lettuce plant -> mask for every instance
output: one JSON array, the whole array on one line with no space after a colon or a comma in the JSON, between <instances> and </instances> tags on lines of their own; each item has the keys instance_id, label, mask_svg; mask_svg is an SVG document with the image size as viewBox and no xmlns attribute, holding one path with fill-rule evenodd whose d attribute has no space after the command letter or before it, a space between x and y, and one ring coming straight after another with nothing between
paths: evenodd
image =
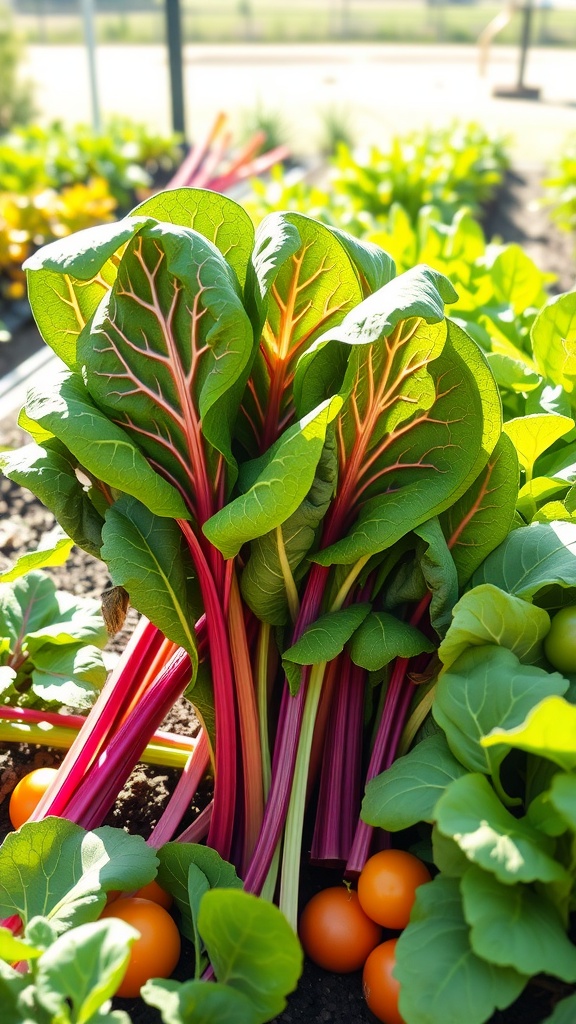
<instances>
[{"instance_id":1,"label":"lettuce plant","mask_svg":"<svg viewBox=\"0 0 576 1024\"><path fill-rule=\"evenodd\" d=\"M89 828L98 825L165 712L185 688L200 716L213 759L215 787L206 840L220 855L234 862L249 892L273 892L280 870L280 905L295 923L302 823L308 792L319 776L323 794L315 845L317 859L340 859L357 874L370 848L371 830L358 819L363 760L373 730L368 776L373 777L395 758L407 718L421 713L438 643L458 595L484 557L509 533L516 503L518 472L514 446L502 432L499 393L485 357L463 329L444 314L457 295L447 278L423 264L398 275L387 252L298 213L271 214L255 231L246 213L230 199L203 190L177 189L149 199L124 220L51 244L27 262L30 300L40 331L66 366L52 387L31 392L22 420L34 443L0 458L6 474L37 492L75 542L106 560L114 585L124 587L143 619L36 814L63 814ZM187 794L184 786L165 821L163 834L176 827ZM336 742L347 719L356 724L345 743Z\"/></svg>"}]
</instances>

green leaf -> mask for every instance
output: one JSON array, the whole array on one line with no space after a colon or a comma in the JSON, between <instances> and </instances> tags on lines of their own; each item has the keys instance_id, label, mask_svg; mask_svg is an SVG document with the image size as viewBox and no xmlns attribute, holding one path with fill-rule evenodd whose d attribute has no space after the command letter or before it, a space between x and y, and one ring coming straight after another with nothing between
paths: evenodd
<instances>
[{"instance_id":1,"label":"green leaf","mask_svg":"<svg viewBox=\"0 0 576 1024\"><path fill-rule=\"evenodd\" d=\"M286 997L295 988L302 969L303 954L297 937L284 916L273 904L240 890L213 889L203 897L199 918L199 928L218 981L237 989L251 1001L255 1009L254 1024L264 1024L283 1011L286 1005Z\"/></svg>"},{"instance_id":2,"label":"green leaf","mask_svg":"<svg viewBox=\"0 0 576 1024\"><path fill-rule=\"evenodd\" d=\"M484 775L470 773L452 782L439 799L435 809L437 827L442 834L454 839L469 861L495 875L498 880L507 885L518 883L563 881L568 877L565 868L550 855L551 841L531 826L527 820L514 817L502 804Z\"/></svg>"},{"instance_id":3,"label":"green leaf","mask_svg":"<svg viewBox=\"0 0 576 1024\"><path fill-rule=\"evenodd\" d=\"M564 416L541 413L511 419L504 423L503 429L513 442L518 455L519 462L529 477L531 477L536 460L558 440L574 427L574 420Z\"/></svg>"},{"instance_id":4,"label":"green leaf","mask_svg":"<svg viewBox=\"0 0 576 1024\"><path fill-rule=\"evenodd\" d=\"M550 802L555 809L562 817L572 831L576 832L576 774L570 773L563 774L559 773L553 778L548 796Z\"/></svg>"},{"instance_id":5,"label":"green leaf","mask_svg":"<svg viewBox=\"0 0 576 1024\"><path fill-rule=\"evenodd\" d=\"M449 878L462 878L470 866L470 862L455 840L442 834L434 824L432 830L432 842L433 862L437 869Z\"/></svg>"},{"instance_id":6,"label":"green leaf","mask_svg":"<svg viewBox=\"0 0 576 1024\"><path fill-rule=\"evenodd\" d=\"M113 584L125 588L134 607L149 618L164 634L190 654L194 668L198 662L194 626L197 617L191 582L193 571L181 532L173 520L157 517L143 503L123 495L108 511L102 534L103 541L101 556L108 566Z\"/></svg>"},{"instance_id":7,"label":"green leaf","mask_svg":"<svg viewBox=\"0 0 576 1024\"><path fill-rule=\"evenodd\" d=\"M0 585L0 636L10 638L12 648L18 643L22 643L27 633L33 633L44 628L47 624L59 618L59 608L55 584L49 576L39 569L28 573L11 584Z\"/></svg>"},{"instance_id":8,"label":"green leaf","mask_svg":"<svg viewBox=\"0 0 576 1024\"><path fill-rule=\"evenodd\" d=\"M48 450L36 444L28 444L14 451L0 454L0 468L8 478L21 486L29 488L49 509L72 540L90 554L98 557L101 543L102 517L95 508L76 475L74 470L78 463L57 441L60 450L54 450L53 442Z\"/></svg>"},{"instance_id":9,"label":"green leaf","mask_svg":"<svg viewBox=\"0 0 576 1024\"><path fill-rule=\"evenodd\" d=\"M534 357L540 373L555 384L559 384L569 393L573 393L576 376L576 294L574 291L553 297L540 311L532 325L531 336Z\"/></svg>"},{"instance_id":10,"label":"green leaf","mask_svg":"<svg viewBox=\"0 0 576 1024\"><path fill-rule=\"evenodd\" d=\"M541 380L539 374L532 368L531 364L522 358L523 353L519 352L516 359L498 352L487 352L487 361L494 375L499 388L511 391L516 394L524 394L537 388Z\"/></svg>"},{"instance_id":11,"label":"green leaf","mask_svg":"<svg viewBox=\"0 0 576 1024\"><path fill-rule=\"evenodd\" d=\"M552 1014L541 1024L573 1024L576 1014L576 993L559 1001L554 1008Z\"/></svg>"},{"instance_id":12,"label":"green leaf","mask_svg":"<svg viewBox=\"0 0 576 1024\"><path fill-rule=\"evenodd\" d=\"M22 960L33 960L42 955L43 949L15 937L12 931L5 927L0 927L0 959L11 962L16 962Z\"/></svg>"},{"instance_id":13,"label":"green leaf","mask_svg":"<svg viewBox=\"0 0 576 1024\"><path fill-rule=\"evenodd\" d=\"M207 877L195 863L191 862L188 868L188 912L185 917L190 916L195 954L195 977L199 978L206 965L202 956L203 945L198 928L198 916L202 897L211 888Z\"/></svg>"},{"instance_id":14,"label":"green leaf","mask_svg":"<svg viewBox=\"0 0 576 1024\"><path fill-rule=\"evenodd\" d=\"M111 890L133 891L154 878L157 861L155 853L142 838L107 826L88 832L64 818L47 817L41 821L24 824L19 831L7 835L0 849L0 916L6 917L16 914L26 923L36 916L46 916L61 931L93 919L98 916L105 903L105 894Z\"/></svg>"},{"instance_id":15,"label":"green leaf","mask_svg":"<svg viewBox=\"0 0 576 1024\"><path fill-rule=\"evenodd\" d=\"M502 727L500 732L520 725L530 710L545 696L563 694L567 689L567 681L558 673L549 673L536 667L523 665L512 652L503 647L485 646L467 650L439 677L432 711L434 718L444 731L452 753L468 770L492 775L497 786L499 769L508 751L505 743L487 745L483 739L498 726Z\"/></svg>"},{"instance_id":16,"label":"green leaf","mask_svg":"<svg viewBox=\"0 0 576 1024\"><path fill-rule=\"evenodd\" d=\"M489 962L504 967L512 967L521 974L531 976L543 973L570 982L576 981L576 948L568 938L559 915L554 906L544 896L523 885L504 885L493 876L477 867L470 867L461 881L464 915L470 927L470 942L476 955Z\"/></svg>"},{"instance_id":17,"label":"green leaf","mask_svg":"<svg viewBox=\"0 0 576 1024\"><path fill-rule=\"evenodd\" d=\"M525 716L525 720L513 727L494 727L489 735L485 735L481 740L482 746L490 750L493 746L502 745L510 749L521 749L552 761L567 771L576 768L576 707L557 695L545 695L536 706L531 707Z\"/></svg>"},{"instance_id":18,"label":"green leaf","mask_svg":"<svg viewBox=\"0 0 576 1024\"><path fill-rule=\"evenodd\" d=\"M93 645L81 644L69 644L65 646L44 645L34 656L34 668L31 675L33 692L47 705L55 703L73 708L79 711L86 711L91 708L101 688L106 680L107 674L101 651Z\"/></svg>"},{"instance_id":19,"label":"green leaf","mask_svg":"<svg viewBox=\"0 0 576 1024\"><path fill-rule=\"evenodd\" d=\"M195 937L195 923L191 913L189 883L191 865L195 865L207 880L210 888L242 888L242 882L238 877L234 867L223 859L211 848L197 844L172 842L166 844L158 851L159 865L157 879L160 885L172 894L181 914L181 929L184 935L193 941Z\"/></svg>"},{"instance_id":20,"label":"green leaf","mask_svg":"<svg viewBox=\"0 0 576 1024\"><path fill-rule=\"evenodd\" d=\"M203 525L203 531L210 542L220 549L226 559L234 557L246 542L262 536L284 523L299 507L310 491L325 444L327 428L337 414L341 405L340 399L336 398L326 402L286 431L258 463L259 473L247 492L234 499Z\"/></svg>"},{"instance_id":21,"label":"green leaf","mask_svg":"<svg viewBox=\"0 0 576 1024\"><path fill-rule=\"evenodd\" d=\"M432 822L434 818L434 808L439 797L454 779L466 774L466 770L453 756L443 735L435 734L424 739L407 754L395 760L389 769L368 782L362 804L361 817L368 824L390 831L398 831L412 826L422 821Z\"/></svg>"},{"instance_id":22,"label":"green leaf","mask_svg":"<svg viewBox=\"0 0 576 1024\"><path fill-rule=\"evenodd\" d=\"M457 570L459 588L467 584L473 573L492 550L506 538L511 530L518 492L518 462L514 446L506 434L502 434L490 456L486 465L467 491L439 517L446 540Z\"/></svg>"},{"instance_id":23,"label":"green leaf","mask_svg":"<svg viewBox=\"0 0 576 1024\"><path fill-rule=\"evenodd\" d=\"M252 251L254 232L253 224L245 210L228 196L206 189L185 187L165 190L146 199L132 210L130 216L153 216L156 220L192 229L206 238L216 246L237 274L240 284L244 283L248 264Z\"/></svg>"},{"instance_id":24,"label":"green leaf","mask_svg":"<svg viewBox=\"0 0 576 1024\"><path fill-rule=\"evenodd\" d=\"M54 1020L70 1006L73 1024L86 1024L96 1019L100 1007L105 1012L109 1007L109 1002L121 981L130 957L130 947L139 937L138 931L118 918L83 924L60 936L39 960L35 974L37 997L41 1005L54 1015Z\"/></svg>"},{"instance_id":25,"label":"green leaf","mask_svg":"<svg viewBox=\"0 0 576 1024\"><path fill-rule=\"evenodd\" d=\"M540 306L542 291L542 279L540 271L536 268L534 263L519 245L509 243L496 257L491 268L491 277L497 298L511 306L516 316L524 314L528 306Z\"/></svg>"},{"instance_id":26,"label":"green leaf","mask_svg":"<svg viewBox=\"0 0 576 1024\"><path fill-rule=\"evenodd\" d=\"M396 276L396 264L391 256L377 245L367 240L361 241L339 228L332 226L328 226L330 231L341 243L355 267L360 279L364 296L371 294L385 285Z\"/></svg>"},{"instance_id":27,"label":"green leaf","mask_svg":"<svg viewBox=\"0 0 576 1024\"><path fill-rule=\"evenodd\" d=\"M345 645L365 619L371 609L368 603L361 603L322 615L305 630L295 644L282 653L283 661L288 661L298 665L310 665L333 660L343 650Z\"/></svg>"},{"instance_id":28,"label":"green leaf","mask_svg":"<svg viewBox=\"0 0 576 1024\"><path fill-rule=\"evenodd\" d=\"M352 637L349 653L352 661L357 665L370 671L376 671L386 665L396 657L411 658L424 652L431 652L435 649L434 644L415 627L398 619L393 615L381 612L372 612L364 620Z\"/></svg>"},{"instance_id":29,"label":"green leaf","mask_svg":"<svg viewBox=\"0 0 576 1024\"><path fill-rule=\"evenodd\" d=\"M297 583L307 568L305 557L315 542L317 530L332 500L337 473L337 460L333 436L329 434L317 467L312 487L294 513L283 523L267 534L252 541L248 560L241 577L242 594L248 605L260 620L275 625L286 625L295 612L298 602Z\"/></svg>"},{"instance_id":30,"label":"green leaf","mask_svg":"<svg viewBox=\"0 0 576 1024\"><path fill-rule=\"evenodd\" d=\"M440 525L440 520L436 516L416 527L413 532L417 538L413 559L401 561L397 570L390 576L385 561L382 568L385 582L383 593L385 607L393 609L408 602L418 602L430 593L430 621L439 636L444 634L451 620L453 607L458 597L458 581L455 564ZM397 544L390 553L393 564L400 553ZM407 551L415 546L405 537Z\"/></svg>"},{"instance_id":31,"label":"green leaf","mask_svg":"<svg viewBox=\"0 0 576 1024\"><path fill-rule=\"evenodd\" d=\"M410 922L397 941L395 975L400 983L399 1009L403 1017L412 1024L463 1024L484 1024L492 1015L495 1009L504 1009L519 996L528 979L510 968L501 968L478 958L470 946L468 926L463 915L458 883L439 875L434 881L418 888Z\"/></svg>"},{"instance_id":32,"label":"green leaf","mask_svg":"<svg viewBox=\"0 0 576 1024\"><path fill-rule=\"evenodd\" d=\"M136 497L144 496L146 505L158 515L188 518L188 513L180 495L171 485L154 471L142 453L124 430L105 416L94 403L79 377L73 374L63 373L55 382L50 391L44 393L32 390L28 396L26 411L34 419L51 430L69 449L87 471L111 486Z\"/></svg>"},{"instance_id":33,"label":"green leaf","mask_svg":"<svg viewBox=\"0 0 576 1024\"><path fill-rule=\"evenodd\" d=\"M564 587L576 587L576 524L568 523L536 524L512 531L503 543L491 553L472 577L472 587L484 583L490 583L527 601L533 600L544 587L554 584Z\"/></svg>"},{"instance_id":34,"label":"green leaf","mask_svg":"<svg viewBox=\"0 0 576 1024\"><path fill-rule=\"evenodd\" d=\"M236 988L215 982L189 981L182 984L172 981L151 980L143 986L140 994L145 1003L159 1009L163 1024L256 1024L259 1018L251 1001Z\"/></svg>"},{"instance_id":35,"label":"green leaf","mask_svg":"<svg viewBox=\"0 0 576 1024\"><path fill-rule=\"evenodd\" d=\"M54 566L59 566L65 563L69 556L74 542L58 526L42 537L39 546L35 551L27 552L19 556L11 568L7 569L0 573L0 583L8 583L24 575L32 569L42 569Z\"/></svg>"},{"instance_id":36,"label":"green leaf","mask_svg":"<svg viewBox=\"0 0 576 1024\"><path fill-rule=\"evenodd\" d=\"M101 649L106 648L109 638L101 611L101 602L97 600L73 595L65 591L56 591L55 595L58 606L58 614L50 616L50 620L35 630L26 632L26 651L33 658L37 651L46 645L59 645L74 644L80 641L91 644Z\"/></svg>"},{"instance_id":37,"label":"green leaf","mask_svg":"<svg viewBox=\"0 0 576 1024\"><path fill-rule=\"evenodd\" d=\"M498 645L513 652L521 662L531 664L539 660L542 653L542 642L550 627L550 618L547 612L490 584L481 584L468 591L454 607L452 623L437 652L446 670L471 646Z\"/></svg>"}]
</instances>

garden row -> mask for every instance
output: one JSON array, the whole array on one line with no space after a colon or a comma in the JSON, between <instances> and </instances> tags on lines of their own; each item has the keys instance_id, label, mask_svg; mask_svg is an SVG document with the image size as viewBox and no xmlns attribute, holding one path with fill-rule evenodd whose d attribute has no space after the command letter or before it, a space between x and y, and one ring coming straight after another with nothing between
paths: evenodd
<instances>
[{"instance_id":1,"label":"garden row","mask_svg":"<svg viewBox=\"0 0 576 1024\"><path fill-rule=\"evenodd\" d=\"M137 936L104 908L109 892L132 893L155 878L175 899L181 931L197 950L189 981L147 981L141 995L168 1023L270 1020L282 1010L302 968L297 930L305 810L312 821L312 862L339 865L352 882L362 874L382 828L429 863L434 879L418 887L410 919L397 941L392 994L377 1011L385 1024L483 1024L541 974L555 979L563 996L547 1024L568 1023L575 1009L576 949L569 935L574 882L576 710L574 706L576 577L574 363L576 292L547 297L548 278L518 246L487 244L476 216L500 182L507 162L501 145L473 126L396 141L389 152L354 158L343 146L331 162L328 186L287 185L280 170L240 206L218 192L182 188L148 197L127 217L39 248L27 261L29 298L40 332L67 367L52 386L31 391L20 420L32 443L0 456L5 475L34 492L52 511L65 532L22 558L1 578L0 684L7 719L59 731L69 753L26 823L0 847L0 990L14 1020L127 1021L125 1010L109 1011ZM117 629L129 601L142 615L133 636L107 682L100 655L107 633L94 606L59 593L42 569L65 559L73 542L106 562L114 586L104 606L108 627ZM185 761L182 780L147 841L101 825L136 762L144 757ZM158 734L165 714L184 692L203 726L192 743ZM214 776L213 797L184 835L177 828L209 764Z\"/></svg>"}]
</instances>

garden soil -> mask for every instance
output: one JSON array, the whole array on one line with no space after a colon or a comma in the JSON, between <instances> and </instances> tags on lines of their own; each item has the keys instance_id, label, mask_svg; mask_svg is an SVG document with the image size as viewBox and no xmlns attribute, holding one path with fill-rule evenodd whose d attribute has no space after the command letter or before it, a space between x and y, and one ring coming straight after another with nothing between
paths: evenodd
<instances>
[{"instance_id":1,"label":"garden soil","mask_svg":"<svg viewBox=\"0 0 576 1024\"><path fill-rule=\"evenodd\" d=\"M556 292L574 288L576 269L572 239L551 227L546 211L540 205L540 175L536 169L526 168L509 174L501 194L487 212L486 223L487 235L520 244L540 267L557 275ZM276 1024L374 1024L374 1019L363 1002L360 974L335 976L307 963L300 984ZM0 569L12 562L19 554L34 548L40 537L54 526L53 516L29 493L0 477ZM146 836L157 820L176 783L177 772L138 765L123 792L106 823L126 827L131 831ZM60 763L62 753L44 748L0 744L0 839L10 830L7 809L9 795L18 778L35 767ZM516 1004L494 1015L490 1024L539 1024L548 1016L556 1000L566 993L566 987L546 977L532 981ZM58 586L79 595L100 596L109 584L106 566L75 548L66 566L50 570ZM0 378L38 348L40 343L32 327L20 329L11 342L0 345ZM117 1006L128 1011L134 1024L160 1024L159 1012L137 1000L115 1000ZM178 702L165 725L175 731L193 733L198 726L186 701ZM338 873L320 872L304 867L302 886L304 898L326 885L339 883ZM25 439L12 420L2 420L0 407L0 446L18 446ZM109 655L112 660L122 648L136 619L130 612L124 632L111 642ZM191 948L185 944L176 977L186 978L192 962ZM207 797L209 781L205 792L198 795L198 807ZM184 827L199 809L192 808Z\"/></svg>"}]
</instances>

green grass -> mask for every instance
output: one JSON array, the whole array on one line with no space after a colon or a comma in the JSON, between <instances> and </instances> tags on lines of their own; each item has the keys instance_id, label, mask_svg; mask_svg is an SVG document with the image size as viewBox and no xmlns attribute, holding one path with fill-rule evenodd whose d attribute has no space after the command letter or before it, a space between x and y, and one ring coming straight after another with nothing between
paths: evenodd
<instances>
[{"instance_id":1,"label":"green grass","mask_svg":"<svg viewBox=\"0 0 576 1024\"><path fill-rule=\"evenodd\" d=\"M480 32L501 8L499 3L479 3L467 5L446 4L431 6L417 0L272 0L182 0L183 31L186 42L281 42L364 41L429 43L440 42L475 43ZM140 12L101 13L97 15L97 33L100 43L155 43L164 39L164 6L160 3L157 11ZM28 42L78 43L82 41L82 22L80 16L45 14L17 16L16 21ZM534 14L532 41L536 44L576 46L576 18L571 10L537 10ZM510 25L498 36L496 42L515 43L519 39L521 16L517 14Z\"/></svg>"}]
</instances>

